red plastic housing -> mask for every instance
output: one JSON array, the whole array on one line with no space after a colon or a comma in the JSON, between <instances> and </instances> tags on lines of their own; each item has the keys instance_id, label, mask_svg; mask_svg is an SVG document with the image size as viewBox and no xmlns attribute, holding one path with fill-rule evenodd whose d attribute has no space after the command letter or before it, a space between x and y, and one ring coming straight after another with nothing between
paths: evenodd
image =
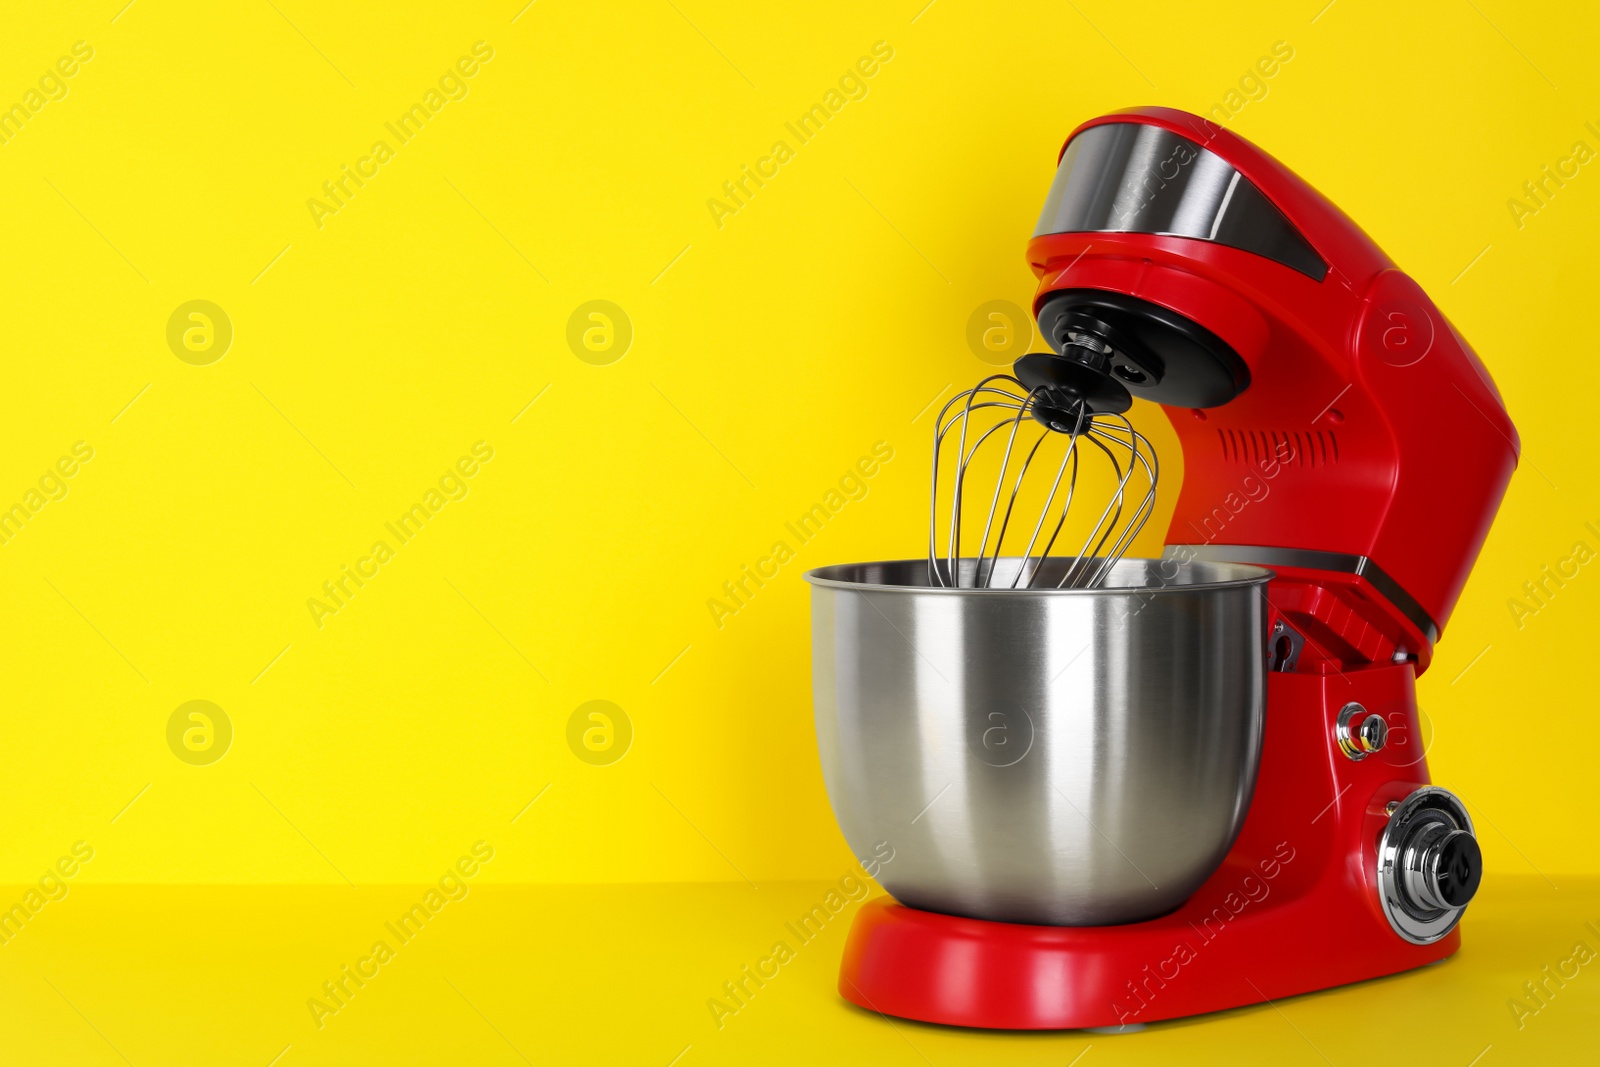
<instances>
[{"instance_id":1,"label":"red plastic housing","mask_svg":"<svg viewBox=\"0 0 1600 1067\"><path fill-rule=\"evenodd\" d=\"M1099 289L1140 297L1191 319L1229 342L1249 368L1250 384L1238 398L1211 410L1165 408L1183 447L1186 473L1166 541L1173 546L1254 546L1366 557L1426 614L1404 610L1366 575L1281 565L1272 600L1311 645L1301 669L1340 669L1403 658L1426 668L1432 645L1455 605L1518 459L1519 440L1494 384L1476 356L1428 297L1339 209L1265 152L1220 127L1182 111L1144 107L1096 118L1073 132L1108 123L1141 123L1176 132L1223 158L1272 201L1330 267L1322 281L1264 257L1203 239L1135 233L1075 232L1034 237L1027 250L1039 281L1034 311L1057 289Z\"/></svg>"}]
</instances>

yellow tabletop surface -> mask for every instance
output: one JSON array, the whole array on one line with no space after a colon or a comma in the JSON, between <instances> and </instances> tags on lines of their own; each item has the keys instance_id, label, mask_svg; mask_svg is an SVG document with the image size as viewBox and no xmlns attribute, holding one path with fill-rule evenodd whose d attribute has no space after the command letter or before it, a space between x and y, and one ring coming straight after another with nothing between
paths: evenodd
<instances>
[{"instance_id":1,"label":"yellow tabletop surface","mask_svg":"<svg viewBox=\"0 0 1600 1067\"><path fill-rule=\"evenodd\" d=\"M38 912L0 948L0 1045L5 1063L302 1065L311 1064L640 1064L652 1067L781 1063L970 1064L1327 1063L1500 1064L1593 1062L1600 1023L1600 882L1499 875L1487 883L1464 923L1464 947L1451 961L1404 975L1121 1034L978 1032L885 1019L842 1001L834 985L851 907L808 944L797 943L784 924L822 900L829 883L714 883L541 887L469 883L403 942L394 924L428 893L428 886L76 887ZM795 947L795 957L734 1013L713 1013L707 1002L731 1003L722 987L782 939ZM335 999L324 988L357 968L372 976ZM380 940L391 950L381 963L372 954Z\"/></svg>"}]
</instances>

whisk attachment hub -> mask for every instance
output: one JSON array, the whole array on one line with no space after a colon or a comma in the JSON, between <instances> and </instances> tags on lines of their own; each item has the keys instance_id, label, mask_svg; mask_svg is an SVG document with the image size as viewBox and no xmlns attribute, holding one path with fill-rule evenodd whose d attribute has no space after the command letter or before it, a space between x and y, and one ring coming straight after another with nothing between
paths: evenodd
<instances>
[{"instance_id":1,"label":"whisk attachment hub","mask_svg":"<svg viewBox=\"0 0 1600 1067\"><path fill-rule=\"evenodd\" d=\"M1191 319L1149 301L1122 293L1089 289L1061 289L1050 294L1036 311L1040 334L1064 358L1077 361L1127 384L1135 395L1166 405L1199 408L1213 407L1233 399L1250 384L1248 366L1228 342Z\"/></svg>"},{"instance_id":2,"label":"whisk attachment hub","mask_svg":"<svg viewBox=\"0 0 1600 1067\"><path fill-rule=\"evenodd\" d=\"M1033 395L1029 412L1036 421L1056 432L1072 434L1080 419L1096 413L1121 414L1131 407L1131 394L1122 384L1082 363L1051 353L1031 353L1016 360L1013 366L1017 381Z\"/></svg>"}]
</instances>

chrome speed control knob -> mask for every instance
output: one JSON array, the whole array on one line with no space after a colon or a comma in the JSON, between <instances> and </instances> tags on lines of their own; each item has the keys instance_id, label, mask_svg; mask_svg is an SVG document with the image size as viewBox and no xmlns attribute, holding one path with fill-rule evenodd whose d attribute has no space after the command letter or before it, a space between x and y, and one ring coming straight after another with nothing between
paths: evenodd
<instances>
[{"instance_id":1,"label":"chrome speed control knob","mask_svg":"<svg viewBox=\"0 0 1600 1067\"><path fill-rule=\"evenodd\" d=\"M1383 911L1397 935L1415 944L1428 944L1445 936L1453 929L1476 892L1482 877L1482 857L1468 813L1460 800L1446 790L1430 786L1415 790L1395 807L1380 838L1377 851L1377 886Z\"/></svg>"},{"instance_id":2,"label":"chrome speed control knob","mask_svg":"<svg viewBox=\"0 0 1600 1067\"><path fill-rule=\"evenodd\" d=\"M1388 725L1381 715L1370 713L1361 703L1351 702L1341 708L1335 727L1335 739L1341 750L1350 760L1359 761L1383 748L1387 739Z\"/></svg>"},{"instance_id":3,"label":"chrome speed control knob","mask_svg":"<svg viewBox=\"0 0 1600 1067\"><path fill-rule=\"evenodd\" d=\"M1437 909L1464 908L1474 895L1481 880L1482 870L1481 851L1472 833L1464 830L1444 830L1437 827L1430 827L1427 845L1414 846L1402 860L1407 889L1416 898Z\"/></svg>"}]
</instances>

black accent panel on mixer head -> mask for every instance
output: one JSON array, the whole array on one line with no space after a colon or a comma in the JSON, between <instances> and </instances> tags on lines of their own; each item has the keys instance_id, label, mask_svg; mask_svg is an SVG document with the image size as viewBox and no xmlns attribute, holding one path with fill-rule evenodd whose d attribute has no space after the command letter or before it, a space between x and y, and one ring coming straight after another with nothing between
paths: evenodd
<instances>
[{"instance_id":1,"label":"black accent panel on mixer head","mask_svg":"<svg viewBox=\"0 0 1600 1067\"><path fill-rule=\"evenodd\" d=\"M1329 268L1304 237L1265 195L1223 158L1199 144L1172 131L1138 122L1113 122L1094 126L1075 135L1065 149L1034 235L1089 232L1147 233L1178 236L1230 246L1273 260L1321 282Z\"/></svg>"},{"instance_id":2,"label":"black accent panel on mixer head","mask_svg":"<svg viewBox=\"0 0 1600 1067\"><path fill-rule=\"evenodd\" d=\"M1065 289L1049 294L1036 316L1043 337L1062 357L1079 363L1103 375L1114 375L1136 396L1162 404L1191 408L1215 407L1233 399L1248 387L1250 376L1246 364L1226 341L1194 321L1149 301L1111 291L1091 289Z\"/></svg>"},{"instance_id":3,"label":"black accent panel on mixer head","mask_svg":"<svg viewBox=\"0 0 1600 1067\"><path fill-rule=\"evenodd\" d=\"M1121 383L1082 363L1051 353L1030 353L1014 361L1013 372L1032 397L1028 411L1038 422L1057 432L1071 433L1096 413L1119 414L1131 408L1131 394Z\"/></svg>"}]
</instances>

